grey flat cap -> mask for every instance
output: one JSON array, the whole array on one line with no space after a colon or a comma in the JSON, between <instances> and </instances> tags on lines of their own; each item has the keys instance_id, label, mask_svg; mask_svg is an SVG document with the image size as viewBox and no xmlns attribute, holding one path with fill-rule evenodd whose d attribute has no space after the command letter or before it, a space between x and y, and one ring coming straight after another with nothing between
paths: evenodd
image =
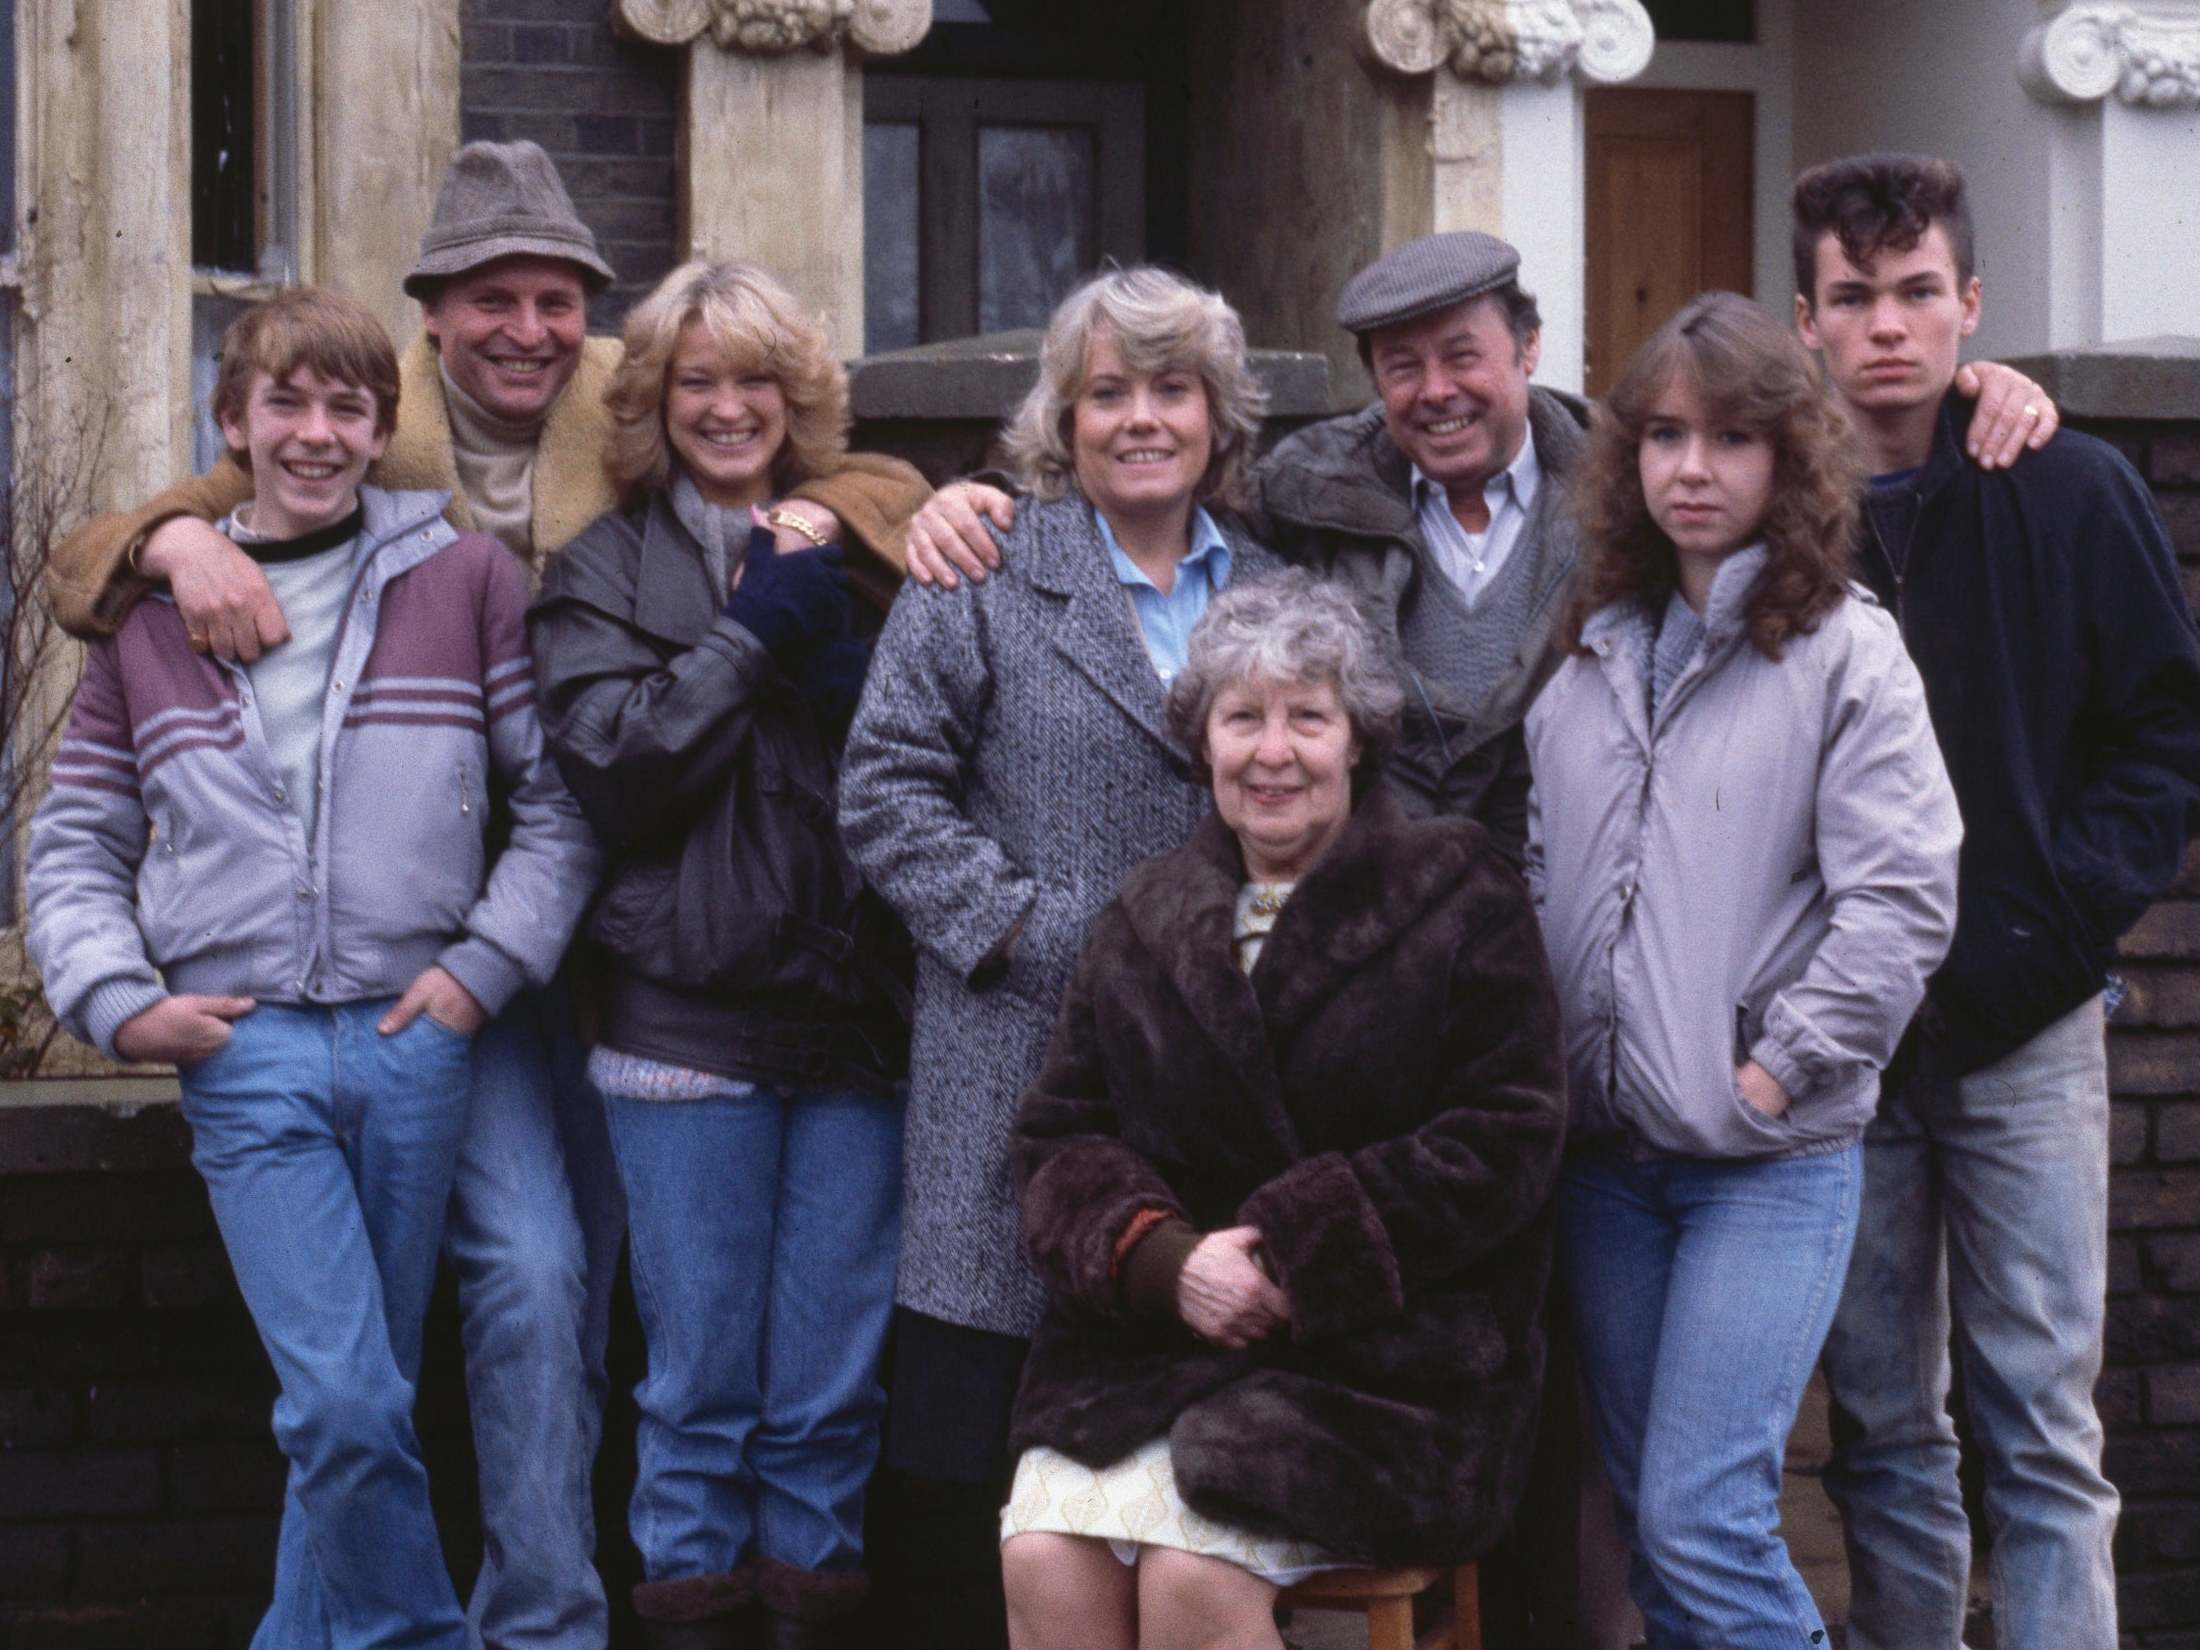
<instances>
[{"instance_id":1,"label":"grey flat cap","mask_svg":"<svg viewBox=\"0 0 2200 1650\"><path fill-rule=\"evenodd\" d=\"M1516 277L1520 253L1507 242L1481 231L1458 231L1422 237L1395 248L1353 276L1342 289L1337 304L1337 323L1358 336L1431 314L1494 290Z\"/></svg>"},{"instance_id":2,"label":"grey flat cap","mask_svg":"<svg viewBox=\"0 0 2200 1650\"><path fill-rule=\"evenodd\" d=\"M536 142L483 142L467 143L454 156L443 178L432 222L423 237L419 261L401 284L408 296L426 299L442 281L507 256L530 255L574 264L587 291L598 292L611 283L615 274L599 254L594 235L579 217L549 155Z\"/></svg>"}]
</instances>

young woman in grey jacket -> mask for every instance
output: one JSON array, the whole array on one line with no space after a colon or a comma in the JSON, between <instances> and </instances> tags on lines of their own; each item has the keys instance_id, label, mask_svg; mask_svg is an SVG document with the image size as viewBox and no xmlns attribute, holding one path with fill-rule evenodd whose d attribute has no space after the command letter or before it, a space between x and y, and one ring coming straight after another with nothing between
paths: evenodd
<instances>
[{"instance_id":1,"label":"young woman in grey jacket","mask_svg":"<svg viewBox=\"0 0 2200 1650\"><path fill-rule=\"evenodd\" d=\"M1822 1642L1822 1622L1776 1531L1782 1447L1839 1295L1857 1220L1863 1132L1892 1054L1952 934L1960 823L1917 678L1893 619L1844 580L1860 472L1847 427L1797 341L1748 300L1714 292L1679 311L1635 356L1594 429L1578 493L1586 559L1573 648L1526 722L1532 772L1530 866L1564 1014L1572 1108L1570 1157L1561 1195L1561 1257L1600 1439L1633 1559L1631 1585L1656 1645L1786 1646Z\"/></svg>"}]
</instances>

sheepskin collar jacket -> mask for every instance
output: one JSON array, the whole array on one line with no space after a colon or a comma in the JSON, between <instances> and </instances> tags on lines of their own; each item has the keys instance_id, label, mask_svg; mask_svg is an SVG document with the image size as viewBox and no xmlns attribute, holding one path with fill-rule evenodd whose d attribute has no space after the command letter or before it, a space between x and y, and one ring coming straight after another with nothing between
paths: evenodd
<instances>
[{"instance_id":1,"label":"sheepskin collar jacket","mask_svg":"<svg viewBox=\"0 0 2200 1650\"><path fill-rule=\"evenodd\" d=\"M1051 1293L1015 1406L1012 1447L1045 1444L1097 1466L1165 1433L1178 1485L1196 1511L1258 1530L1287 1532L1347 1558L1383 1564L1453 1562L1482 1552L1504 1529L1524 1483L1545 1352L1540 1318L1550 1259L1549 1201L1562 1151L1564 1105L1558 1010L1526 890L1471 820L1410 817L1385 785L1363 798L1337 843L1295 889L1249 977L1236 967L1230 935L1244 868L1234 835L1211 815L1183 848L1142 864L1097 921L1064 1003L1042 1074L1019 1108L1015 1145L1027 1253ZM1237 1353L1198 1340L1180 1323L1133 1316L1112 1273L1117 1238L1143 1209L1168 1210L1204 1231L1252 1223L1292 1310L1289 1330Z\"/></svg>"}]
</instances>

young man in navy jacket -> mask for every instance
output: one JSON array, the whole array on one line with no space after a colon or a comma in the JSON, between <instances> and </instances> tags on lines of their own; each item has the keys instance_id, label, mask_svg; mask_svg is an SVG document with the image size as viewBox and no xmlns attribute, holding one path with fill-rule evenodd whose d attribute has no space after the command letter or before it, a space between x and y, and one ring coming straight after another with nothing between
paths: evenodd
<instances>
[{"instance_id":1,"label":"young man in navy jacket","mask_svg":"<svg viewBox=\"0 0 2200 1650\"><path fill-rule=\"evenodd\" d=\"M2160 517L2138 474L2107 444L2067 431L2017 467L1986 471L1964 455L1965 404L1951 393L1958 341L1977 327L1980 302L1962 174L1948 161L1867 155L1805 173L1794 191L1798 326L1855 421L1874 471L1857 570L1898 619L1919 671L1965 821L1956 941L1892 1070L1869 1134L1860 1235L1824 1361L1834 1404L1834 1456L1824 1479L1844 1519L1852 1577L1851 1650L1958 1646L1971 1560L1948 1397L1950 1327L1962 1349L1970 1427L1985 1458L1996 1640L2006 1650L2112 1650L2117 1641L2111 1543L2118 1495L2100 1473L2102 1434L2091 1397L2103 1354L2108 1108L2102 996L2115 941L2172 881L2200 815L2200 643Z\"/></svg>"}]
</instances>

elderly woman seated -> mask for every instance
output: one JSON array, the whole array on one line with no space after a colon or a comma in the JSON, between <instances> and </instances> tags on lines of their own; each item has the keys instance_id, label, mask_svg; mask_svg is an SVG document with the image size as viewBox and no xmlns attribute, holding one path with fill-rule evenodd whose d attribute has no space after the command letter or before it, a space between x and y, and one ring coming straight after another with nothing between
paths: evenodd
<instances>
[{"instance_id":1,"label":"elderly woman seated","mask_svg":"<svg viewBox=\"0 0 2200 1650\"><path fill-rule=\"evenodd\" d=\"M1539 1312L1549 1266L1548 1201L1560 1159L1564 1096L1553 991L1526 891L1467 819L1410 820L1376 778L1401 714L1401 687L1346 593L1293 572L1217 594L1167 701L1172 729L1208 768L1216 809L1185 846L1139 866L1097 921L1064 1001L1043 1072L1020 1106L1016 1145L1027 1250L1051 1294L1017 1397L1012 1443L1022 1451L1002 1527L1012 1643L1091 1650L1188 1644L1273 1647L1276 1589L1325 1566L1458 1562L1498 1535L1523 1484L1542 1358Z\"/></svg>"}]
</instances>

